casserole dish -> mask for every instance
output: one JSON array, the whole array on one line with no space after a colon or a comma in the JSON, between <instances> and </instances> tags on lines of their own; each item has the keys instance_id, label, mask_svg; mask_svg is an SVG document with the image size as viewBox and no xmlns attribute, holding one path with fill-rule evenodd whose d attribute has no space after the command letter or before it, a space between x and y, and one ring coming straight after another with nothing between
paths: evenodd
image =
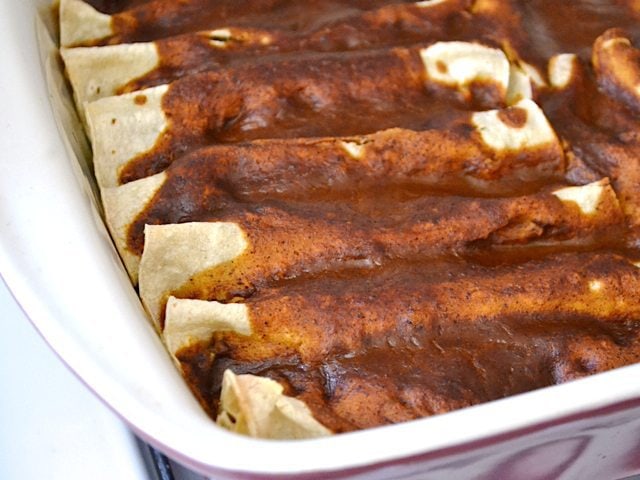
<instances>
[{"instance_id":1,"label":"casserole dish","mask_svg":"<svg viewBox=\"0 0 640 480\"><path fill-rule=\"evenodd\" d=\"M45 1L3 2L2 18L8 23L2 31L6 47L0 55L10 74L3 76L5 116L2 132L3 161L0 183L0 271L20 304L49 344L80 378L143 438L177 460L202 473L217 478L619 478L640 472L640 463L634 454L640 450L640 364L584 379L439 416L397 425L321 439L295 442L273 442L244 438L225 431L213 424L191 396L145 316L101 220L100 209L88 161L88 149L62 75L54 43L55 34L50 9Z\"/></svg>"}]
</instances>

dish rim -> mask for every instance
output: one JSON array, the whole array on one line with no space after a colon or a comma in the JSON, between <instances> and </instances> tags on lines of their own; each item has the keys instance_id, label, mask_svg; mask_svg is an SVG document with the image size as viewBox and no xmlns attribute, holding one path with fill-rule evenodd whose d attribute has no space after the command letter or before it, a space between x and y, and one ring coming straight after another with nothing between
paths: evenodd
<instances>
[{"instance_id":1,"label":"dish rim","mask_svg":"<svg viewBox=\"0 0 640 480\"><path fill-rule=\"evenodd\" d=\"M33 18L44 0L31 0L27 2L5 2L4 8L9 11L16 26L0 33L5 45L21 45L4 55L23 73L30 72L30 80L3 90L23 100L24 108L16 125L30 123L48 126L39 132L41 142L46 144L47 155L27 130L7 128L0 137L7 158L29 158L42 168L38 171L24 168L4 169L0 179L0 205L12 205L12 210L0 209L0 274L32 324L60 359L111 409L145 440L190 467L205 474L236 472L255 475L309 475L320 472L346 472L380 467L388 464L410 462L425 456L448 456L452 449L468 451L478 442L502 442L504 437L547 427L550 423L559 422L640 399L640 385L634 386L627 379L640 376L640 364L625 367L586 378L419 420L324 438L298 441L270 441L242 437L219 428L209 420L199 423L205 416L200 413L191 415L193 421L184 428L179 423L183 416L166 417L162 408L152 409L147 401L124 387L126 382L100 363L91 348L105 348L109 345L88 344L83 332L65 330L66 318L80 319L84 312L74 301L73 292L61 298L59 289L45 283L53 277L65 282L72 273L56 271L58 263L49 254L57 252L41 248L43 243L24 235L34 230L24 222L51 224L49 209L38 209L31 198L37 185L38 194L74 203L68 207L82 216L68 220L70 230L96 257L96 263L111 285L120 282L119 291L105 292L119 305L101 316L126 311L143 315L140 306L131 302L133 290L121 265L114 263L114 248L102 244L106 230L98 224L94 232L78 231L96 220L95 206L90 206L90 195L82 179L74 178L68 161L79 162L66 147L70 143L56 117L53 95L46 91L45 66L40 61L41 53L33 31ZM74 179L73 183L63 182L64 191L47 176L53 173L55 178ZM64 243L64 231L49 233L56 244ZM34 102L28 98L35 93L38 99L49 97L47 102ZM70 271L74 273L90 266L73 265ZM43 20L38 16L36 29L43 33ZM26 20L16 13L26 11L32 13ZM216 455L216 450L223 447L224 456Z\"/></svg>"}]
</instances>

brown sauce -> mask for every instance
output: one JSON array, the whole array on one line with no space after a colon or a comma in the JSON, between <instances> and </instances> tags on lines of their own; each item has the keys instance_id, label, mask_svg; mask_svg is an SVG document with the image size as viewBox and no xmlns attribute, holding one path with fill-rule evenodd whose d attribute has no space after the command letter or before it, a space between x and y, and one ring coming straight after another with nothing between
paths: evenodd
<instances>
[{"instance_id":1,"label":"brown sauce","mask_svg":"<svg viewBox=\"0 0 640 480\"><path fill-rule=\"evenodd\" d=\"M615 254L575 254L557 255L510 266L483 267L461 262L392 263L375 273L368 269L297 281L265 290L246 301L250 305L255 332L250 338L224 333L216 334L207 347L186 349L178 354L192 385L198 385L199 396L210 411L215 411L223 370L269 376L285 384L287 393L306 400L320 420L339 432L422 417L546 386L634 362L640 358L638 343L640 276L636 268ZM593 294L587 286L592 279L598 279L606 293ZM624 297L625 306L616 307Z\"/></svg>"},{"instance_id":2,"label":"brown sauce","mask_svg":"<svg viewBox=\"0 0 640 480\"><path fill-rule=\"evenodd\" d=\"M610 28L619 27L640 33L639 27L640 11L637 6L633 7L633 1L619 0L585 0L566 2L559 2L551 0L518 1L525 28L531 39L531 46L537 58L546 59L557 53L576 53L584 60L590 60L591 48L596 38Z\"/></svg>"},{"instance_id":3,"label":"brown sauce","mask_svg":"<svg viewBox=\"0 0 640 480\"><path fill-rule=\"evenodd\" d=\"M466 199L451 197L423 197L398 203L388 196L388 190L377 188L375 197L360 194L356 201L306 204L287 204L264 202L258 208L246 207L239 213L228 215L221 211L215 218L239 223L245 229L252 248L238 259L195 275L175 295L223 301L249 297L270 283L344 269L360 264L375 268L395 259L416 260L464 254L481 246L488 250L495 246L520 246L526 251L528 246L543 245L596 247L620 245L620 235L625 233L622 216L611 210L588 220L550 196L524 197L516 200Z\"/></svg>"},{"instance_id":4,"label":"brown sauce","mask_svg":"<svg viewBox=\"0 0 640 480\"><path fill-rule=\"evenodd\" d=\"M408 3L393 4L328 23L311 32L290 32L279 30L236 28L231 29L231 38L217 37L203 32L156 40L160 61L157 69L129 83L122 91L130 91L170 82L185 75L247 62L268 63L282 56L295 56L299 58L311 52L336 52L431 43L439 39L482 41L491 44L495 43L496 34L494 26L486 21L477 21L468 11L470 1L456 1L427 9ZM218 40L213 46L212 39Z\"/></svg>"},{"instance_id":5,"label":"brown sauce","mask_svg":"<svg viewBox=\"0 0 640 480\"><path fill-rule=\"evenodd\" d=\"M523 1L505 1L486 10L483 0L455 0L428 8L419 8L412 2L391 1L363 2L305 2L304 8L297 2L268 0L259 2L199 0L177 3L166 0L121 2L93 0L92 4L102 11L115 14L114 21L115 35L102 43L122 43L157 40L162 63L158 70L133 83L130 88L154 85L175 79L184 74L243 60L245 56L254 59L275 53L313 51L340 51L446 40L475 40L514 47L524 59L537 65L544 70L546 60L557 52L576 53L587 60L594 39L609 28L616 27L637 31L639 13L630 0L558 2L550 0ZM228 42L229 50L207 47L207 38L191 35L182 40L166 38L179 35L228 27L247 30L250 40L252 28L258 37L268 33L272 41L267 45L257 40L251 41ZM313 23L303 20L313 18Z\"/></svg>"},{"instance_id":6,"label":"brown sauce","mask_svg":"<svg viewBox=\"0 0 640 480\"><path fill-rule=\"evenodd\" d=\"M393 127L421 130L449 125L469 111L503 107L504 93L497 92L495 86L478 82L467 97L432 83L428 85L417 48L400 48L351 53L318 55L301 59L288 59L269 64L245 65L186 77L173 83L163 99L163 108L171 125L152 151L135 159L122 169L120 177L123 183L162 171L176 158L202 146L223 143L234 143L258 139L361 135Z\"/></svg>"},{"instance_id":7,"label":"brown sauce","mask_svg":"<svg viewBox=\"0 0 640 480\"><path fill-rule=\"evenodd\" d=\"M595 176L606 176L610 178L619 195L619 199L631 225L635 230L640 224L640 199L637 186L640 179L640 118L617 98L604 94L598 86L591 67L583 62L571 87L561 93L543 93L540 98L540 104L557 133L566 143L571 163L575 166L575 170L570 167L567 177L571 181L581 182L585 171L595 172ZM633 234L631 242L636 242L637 234Z\"/></svg>"},{"instance_id":8,"label":"brown sauce","mask_svg":"<svg viewBox=\"0 0 640 480\"><path fill-rule=\"evenodd\" d=\"M377 36L369 12L394 2L304 2L304 18L297 2L183 2L164 17L169 25L160 30L156 15L163 2L94 2L99 9L117 13L115 41L152 40L199 29L233 25L283 31L279 45L243 49L238 59L213 52L190 37L159 42L162 68L128 86L133 89L185 76L173 82L163 104L171 128L152 153L135 160L121 174L124 183L167 169L167 182L131 227L128 240L131 252L142 252L144 225L198 221L235 221L247 232L251 251L234 261L199 274L173 294L182 298L245 302L251 307L252 336L218 332L209 342L192 346L178 353L187 380L209 413L215 416L223 370L268 376L284 384L286 393L304 400L321 422L338 432L409 420L527 391L640 361L640 270L636 267L640 208L640 127L637 115L620 96L602 89L590 64L592 44L608 27L624 27L633 40L640 36L637 13L627 1L504 1L496 11L485 10L492 2L467 2L436 25L415 17L394 23L385 18ZM469 99L427 82L415 47L385 49L381 46L476 38L536 66L543 79L552 54L578 53L581 67L566 89L535 88L534 96L562 141L562 151L542 149L500 157L472 146L468 111L504 107L497 92L481 84ZM421 152L389 147L368 163L352 161L321 137L359 136L394 127L404 127L394 138L425 147ZM617 197L591 217L563 204L549 193L560 186L588 183L608 176ZM501 114L504 122L517 127L524 120L514 111ZM172 60L185 45L192 57ZM349 30L350 21L363 28ZM266 53L258 62L246 60Z\"/></svg>"},{"instance_id":9,"label":"brown sauce","mask_svg":"<svg viewBox=\"0 0 640 480\"><path fill-rule=\"evenodd\" d=\"M404 3L400 1L384 0L309 0L302 2L291 0L191 0L177 2L173 0L153 0L142 2L136 0L129 2L95 2L95 6L113 14L113 26L116 33L106 42L111 43L126 43L147 41L188 32L213 29L227 26L273 28L294 31L304 31L316 28L326 23L391 3Z\"/></svg>"},{"instance_id":10,"label":"brown sauce","mask_svg":"<svg viewBox=\"0 0 640 480\"><path fill-rule=\"evenodd\" d=\"M119 12L136 7L145 3L148 3L149 0L88 0L87 3L88 3L99 11L103 13L111 14Z\"/></svg>"},{"instance_id":11,"label":"brown sauce","mask_svg":"<svg viewBox=\"0 0 640 480\"><path fill-rule=\"evenodd\" d=\"M336 203L346 206L370 205L369 211L381 204L380 198L385 197L389 205L399 205L399 210L407 210L407 206L425 196L438 197L457 195L463 197L489 197L533 194L545 185L562 182L565 168L563 153L558 145L550 144L525 152L498 154L483 149L478 133L470 133L468 119L449 130L430 130L419 132L395 129L352 139L321 139L273 140L204 149L176 160L166 172L167 180L152 202L138 218L130 231L129 246L133 251L142 252L142 233L144 225L194 221L225 216L225 211L233 212L252 204L273 200L298 202L302 209L314 209L317 202L321 211ZM347 141L365 150L361 158L353 158L344 146ZM432 207L438 203L443 203L443 199L434 198Z\"/></svg>"}]
</instances>

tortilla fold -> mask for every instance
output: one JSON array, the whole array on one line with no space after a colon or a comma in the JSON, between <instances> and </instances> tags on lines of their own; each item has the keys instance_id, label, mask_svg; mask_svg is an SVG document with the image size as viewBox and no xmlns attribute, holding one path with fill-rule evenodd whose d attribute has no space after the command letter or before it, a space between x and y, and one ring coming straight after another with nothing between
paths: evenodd
<instances>
[{"instance_id":1,"label":"tortilla fold","mask_svg":"<svg viewBox=\"0 0 640 480\"><path fill-rule=\"evenodd\" d=\"M78 111L84 118L84 108L86 103L102 98L119 94L121 89L130 82L154 70L158 65L160 58L154 43L138 43L99 47L62 48L60 52L65 64L69 79L72 85Z\"/></svg>"},{"instance_id":2,"label":"tortilla fold","mask_svg":"<svg viewBox=\"0 0 640 480\"><path fill-rule=\"evenodd\" d=\"M162 108L162 100L169 86L159 86L142 91L114 97L110 97L86 104L85 108L89 134L92 141L96 179L101 188L119 184L119 173L122 167L136 157L150 151L168 128L169 124Z\"/></svg>"},{"instance_id":3,"label":"tortilla fold","mask_svg":"<svg viewBox=\"0 0 640 480\"><path fill-rule=\"evenodd\" d=\"M242 230L237 224L231 223L218 222L214 223L186 223L167 230L159 226L148 226L145 231L146 241L152 245L141 260L140 267L140 295L146 308L157 327L159 327L160 309L168 297L169 290L176 284L184 284L193 275L202 269L202 264L209 265L223 264L237 257L247 249L248 243Z\"/></svg>"},{"instance_id":4,"label":"tortilla fold","mask_svg":"<svg viewBox=\"0 0 640 480\"><path fill-rule=\"evenodd\" d=\"M236 375L228 369L224 374L220 405L220 412L217 418L218 424L232 431L258 438L287 439L315 438L329 435L332 432L318 422L304 403L294 398L283 395L283 388L276 382L270 379L249 375Z\"/></svg>"},{"instance_id":5,"label":"tortilla fold","mask_svg":"<svg viewBox=\"0 0 640 480\"><path fill-rule=\"evenodd\" d=\"M99 12L87 3L81 0L60 0L59 10L61 43L61 47L71 47L77 45L88 44L96 42L113 34L112 17Z\"/></svg>"}]
</instances>

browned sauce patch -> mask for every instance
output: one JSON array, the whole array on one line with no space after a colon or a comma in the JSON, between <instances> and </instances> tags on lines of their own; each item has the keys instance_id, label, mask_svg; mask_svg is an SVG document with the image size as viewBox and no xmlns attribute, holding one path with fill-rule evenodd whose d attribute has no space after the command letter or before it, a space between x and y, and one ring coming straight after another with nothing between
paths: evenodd
<instances>
[{"instance_id":1,"label":"browned sauce patch","mask_svg":"<svg viewBox=\"0 0 640 480\"><path fill-rule=\"evenodd\" d=\"M517 129L522 128L526 124L527 120L527 113L525 109L515 107L513 108L505 109L500 111L498 115L499 119L504 123L510 127Z\"/></svg>"},{"instance_id":2,"label":"browned sauce patch","mask_svg":"<svg viewBox=\"0 0 640 480\"><path fill-rule=\"evenodd\" d=\"M147 100L147 99L146 95L140 94L141 95L136 95L134 98L134 103L137 105L141 106L146 104Z\"/></svg>"},{"instance_id":3,"label":"browned sauce patch","mask_svg":"<svg viewBox=\"0 0 640 480\"><path fill-rule=\"evenodd\" d=\"M448 72L448 68L446 64L440 60L439 59L436 63L436 66L439 72L445 74Z\"/></svg>"},{"instance_id":4,"label":"browned sauce patch","mask_svg":"<svg viewBox=\"0 0 640 480\"><path fill-rule=\"evenodd\" d=\"M111 14L125 10L130 9L143 4L149 0L88 0L87 3L88 3L101 12Z\"/></svg>"}]
</instances>

